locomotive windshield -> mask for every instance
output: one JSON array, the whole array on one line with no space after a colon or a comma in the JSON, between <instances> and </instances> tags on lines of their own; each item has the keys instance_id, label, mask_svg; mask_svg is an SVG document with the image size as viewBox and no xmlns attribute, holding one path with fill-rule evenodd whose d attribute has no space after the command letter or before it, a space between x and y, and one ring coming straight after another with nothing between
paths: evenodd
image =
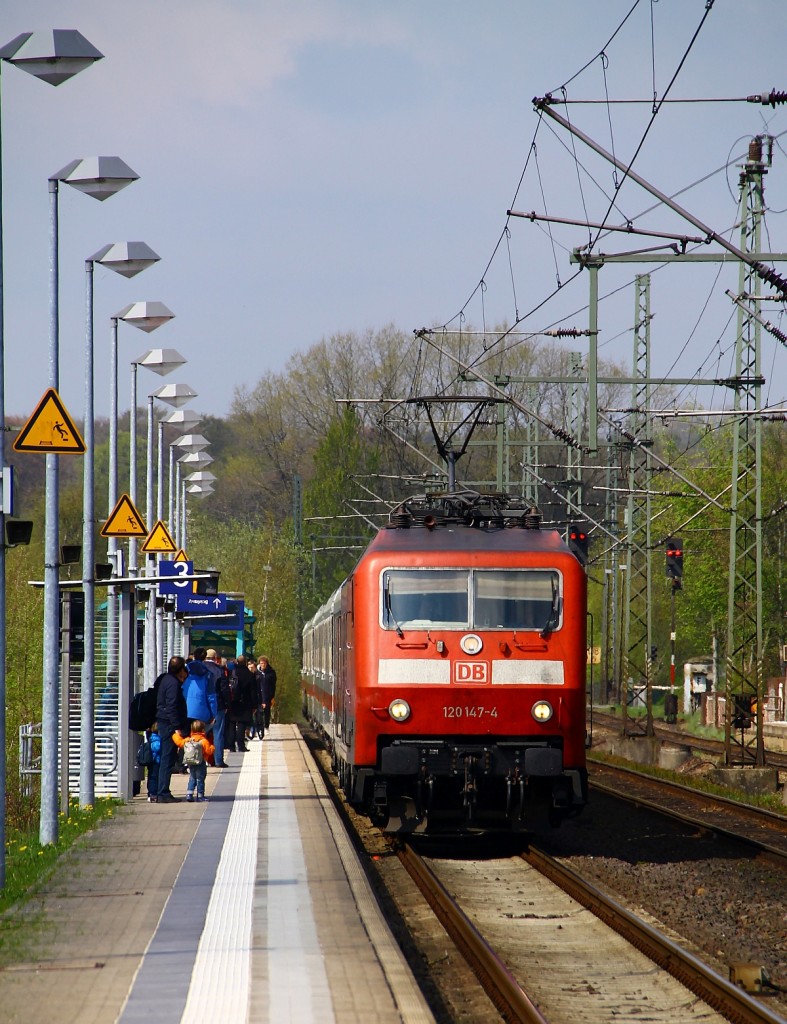
<instances>
[{"instance_id":1,"label":"locomotive windshield","mask_svg":"<svg viewBox=\"0 0 787 1024\"><path fill-rule=\"evenodd\" d=\"M390 569L383 572L381 605L383 627L390 629L426 629L432 627L467 629L522 629L553 630L558 627L560 616L559 573L549 570L516 569L512 570L482 569Z\"/></svg>"}]
</instances>

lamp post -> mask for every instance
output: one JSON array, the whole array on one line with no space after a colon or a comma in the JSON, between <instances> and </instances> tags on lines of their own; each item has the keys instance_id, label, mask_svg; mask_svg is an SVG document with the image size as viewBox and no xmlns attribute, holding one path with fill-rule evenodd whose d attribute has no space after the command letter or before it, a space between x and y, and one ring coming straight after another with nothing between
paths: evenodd
<instances>
[{"instance_id":1,"label":"lamp post","mask_svg":"<svg viewBox=\"0 0 787 1024\"><path fill-rule=\"evenodd\" d=\"M164 518L163 456L163 431L165 425L177 427L182 432L193 432L200 423L200 418L195 411L185 408L176 408L159 422L159 462L158 519ZM175 539L177 535L174 524L175 491L174 472L174 458L175 444L171 441L168 445L169 451L168 476L168 504L167 521L171 536ZM171 656L175 651L175 620L174 611L170 608L167 614L166 636L167 640L167 651ZM202 452L207 461L212 461L212 457Z\"/></svg>"},{"instance_id":2,"label":"lamp post","mask_svg":"<svg viewBox=\"0 0 787 1024\"><path fill-rule=\"evenodd\" d=\"M37 32L23 33L0 49L0 74L5 61L56 87L102 58L102 54L76 30L57 30L52 32ZM0 505L0 751L6 751L6 617L5 516L8 510ZM3 241L2 163L1 126L0 129L0 474L5 466L4 332ZM0 760L0 889L5 885L5 845L6 768L3 756Z\"/></svg>"},{"instance_id":3,"label":"lamp post","mask_svg":"<svg viewBox=\"0 0 787 1024\"><path fill-rule=\"evenodd\" d=\"M57 806L57 767L59 652L58 636L59 630L58 533L59 505L59 467L57 454L47 454L45 482L45 548L44 593L42 739L40 842L45 844L57 842L58 833ZM56 391L59 387L59 295L58 204L60 180L102 202L136 180L139 176L118 157L96 157L73 161L49 178L50 214L49 383Z\"/></svg>"},{"instance_id":4,"label":"lamp post","mask_svg":"<svg viewBox=\"0 0 787 1024\"><path fill-rule=\"evenodd\" d=\"M95 684L95 492L94 481L95 459L94 436L94 333L93 292L94 264L98 263L129 279L159 260L158 255L143 242L126 242L107 245L85 260L86 288L85 389L83 488L83 542L82 546L84 607L84 656L82 668L81 704L80 775L80 806L91 806L95 800L94 700Z\"/></svg>"},{"instance_id":5,"label":"lamp post","mask_svg":"<svg viewBox=\"0 0 787 1024\"><path fill-rule=\"evenodd\" d=\"M110 359L110 418L109 451L108 516L112 513L118 499L118 366L117 360L118 348L118 322L122 320L147 333L151 332L170 320L175 316L162 302L135 302L125 307L111 318ZM110 538L108 548L110 561L117 562L119 544L116 538ZM116 574L120 575L120 566L115 564ZM132 428L130 411L130 432ZM137 427L134 422L134 434Z\"/></svg>"},{"instance_id":6,"label":"lamp post","mask_svg":"<svg viewBox=\"0 0 787 1024\"><path fill-rule=\"evenodd\" d=\"M204 436L197 434L184 434L170 444L169 475L169 523L170 531L178 547L184 550L186 546L185 523L185 484L182 480L181 461L185 458L199 454L209 461L213 459L203 450L211 444ZM175 448L184 453L175 460ZM183 643L183 634L181 630L181 646Z\"/></svg>"},{"instance_id":7,"label":"lamp post","mask_svg":"<svg viewBox=\"0 0 787 1024\"><path fill-rule=\"evenodd\" d=\"M110 318L110 411L109 436L108 507L108 516L112 514L118 499L118 322L128 323L149 334L175 316L161 301L132 303ZM119 671L118 650L119 635L117 631L118 611L118 593L115 587L109 587L107 597L107 675L114 669L119 679L119 708L123 708L129 696L130 681L125 678L126 674ZM108 557L113 566L113 575L122 575L121 550L118 538L110 537L108 544Z\"/></svg>"},{"instance_id":8,"label":"lamp post","mask_svg":"<svg viewBox=\"0 0 787 1024\"><path fill-rule=\"evenodd\" d=\"M141 365L162 376L166 375L187 361L175 349L158 349L148 351L131 363L130 424L129 450L130 454L129 481L129 497L136 508L137 496L137 368ZM129 570L133 575L137 570L137 545L136 538L129 538ZM160 397L162 393L167 394L169 389L184 388L189 392L189 398L197 395L186 385L166 385L155 393L155 397ZM149 530L152 524L148 522L147 526ZM175 404L171 399L169 404Z\"/></svg>"},{"instance_id":9,"label":"lamp post","mask_svg":"<svg viewBox=\"0 0 787 1024\"><path fill-rule=\"evenodd\" d=\"M154 601L149 598L147 609L147 618L145 636L145 677L148 685L153 685L157 667L162 660L160 656L163 649L163 615L158 614ZM167 404L173 404L173 398L161 398L162 388L148 396L146 479L146 516L149 530L153 521L154 511L154 402L157 398ZM163 519L162 466L163 454L163 420L159 424L159 448L157 481L158 493L156 504L159 520ZM174 350L160 350L160 365L167 365L169 369L157 372L167 372L176 365L181 365L187 361ZM154 575L155 563L155 555L149 555L146 562L146 575ZM153 369L149 359L146 364ZM169 357L170 363L164 362Z\"/></svg>"}]
</instances>

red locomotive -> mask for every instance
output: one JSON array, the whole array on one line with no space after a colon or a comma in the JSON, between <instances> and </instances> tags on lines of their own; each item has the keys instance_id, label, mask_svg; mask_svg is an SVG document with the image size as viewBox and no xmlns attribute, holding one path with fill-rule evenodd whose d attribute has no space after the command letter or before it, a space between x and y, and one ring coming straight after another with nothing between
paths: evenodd
<instances>
[{"instance_id":1,"label":"red locomotive","mask_svg":"<svg viewBox=\"0 0 787 1024\"><path fill-rule=\"evenodd\" d=\"M580 810L588 798L585 759L586 579L583 568L555 531L541 531L537 509L513 516L503 498L461 492L403 502L369 545L350 576L304 628L303 711L328 742L342 786L352 804L391 831L438 831L447 828L522 828L538 804L547 804L552 824Z\"/></svg>"}]
</instances>

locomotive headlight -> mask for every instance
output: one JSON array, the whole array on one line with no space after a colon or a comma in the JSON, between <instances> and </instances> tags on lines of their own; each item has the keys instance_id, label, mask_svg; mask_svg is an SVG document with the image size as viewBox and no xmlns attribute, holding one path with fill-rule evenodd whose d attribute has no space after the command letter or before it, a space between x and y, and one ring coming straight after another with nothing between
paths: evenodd
<instances>
[{"instance_id":1,"label":"locomotive headlight","mask_svg":"<svg viewBox=\"0 0 787 1024\"><path fill-rule=\"evenodd\" d=\"M465 634L460 640L460 646L463 652L468 655L473 655L479 653L483 646L482 639L476 634Z\"/></svg>"},{"instance_id":2,"label":"locomotive headlight","mask_svg":"<svg viewBox=\"0 0 787 1024\"><path fill-rule=\"evenodd\" d=\"M388 710L392 719L397 722L405 722L410 716L411 711L409 705L404 699L396 699L391 702Z\"/></svg>"},{"instance_id":3,"label":"locomotive headlight","mask_svg":"<svg viewBox=\"0 0 787 1024\"><path fill-rule=\"evenodd\" d=\"M532 715L537 722L545 723L550 720L553 714L553 709L549 702L545 701L538 701L533 706L531 711Z\"/></svg>"}]
</instances>

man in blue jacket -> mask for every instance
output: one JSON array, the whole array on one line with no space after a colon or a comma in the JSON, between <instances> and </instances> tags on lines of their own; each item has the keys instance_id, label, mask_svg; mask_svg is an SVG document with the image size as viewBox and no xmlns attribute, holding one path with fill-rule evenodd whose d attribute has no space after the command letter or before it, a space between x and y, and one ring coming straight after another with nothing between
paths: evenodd
<instances>
[{"instance_id":1,"label":"man in blue jacket","mask_svg":"<svg viewBox=\"0 0 787 1024\"><path fill-rule=\"evenodd\" d=\"M194 659L187 664L188 674L182 687L187 707L187 715L190 721L199 720L206 724L206 732L211 731L216 715L216 695L215 678L205 663L206 651L205 647L199 647L194 652Z\"/></svg>"},{"instance_id":2,"label":"man in blue jacket","mask_svg":"<svg viewBox=\"0 0 787 1024\"><path fill-rule=\"evenodd\" d=\"M214 762L216 767L223 768L227 767L224 757L224 745L225 723L227 708L227 695L224 683L226 674L216 650L212 648L206 651L205 665L213 677L213 683L216 701L215 719L213 726Z\"/></svg>"},{"instance_id":3,"label":"man in blue jacket","mask_svg":"<svg viewBox=\"0 0 787 1024\"><path fill-rule=\"evenodd\" d=\"M185 659L180 656L172 656L168 664L168 671L162 674L156 682L157 696L156 718L161 745L158 792L156 799L156 803L165 803L178 802L178 798L174 797L170 789L170 781L177 754L177 748L172 738L173 733L177 730L186 735L188 730L187 721L187 708L181 687L187 676L188 672Z\"/></svg>"}]
</instances>

